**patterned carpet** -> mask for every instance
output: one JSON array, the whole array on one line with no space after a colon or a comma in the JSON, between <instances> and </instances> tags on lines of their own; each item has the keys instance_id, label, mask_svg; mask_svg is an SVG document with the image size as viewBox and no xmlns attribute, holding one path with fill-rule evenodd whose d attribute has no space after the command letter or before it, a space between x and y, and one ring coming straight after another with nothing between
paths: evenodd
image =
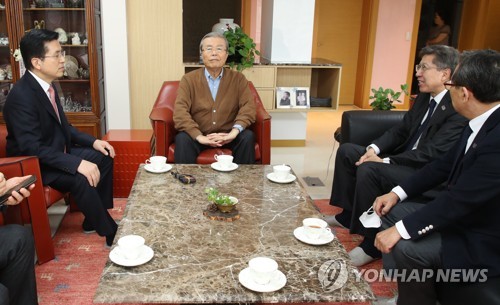
<instances>
[{"instance_id":1,"label":"patterned carpet","mask_svg":"<svg viewBox=\"0 0 500 305\"><path fill-rule=\"evenodd\" d=\"M40 305L88 305L93 304L93 297L99 281L100 276L108 257L109 249L105 249L105 239L95 234L82 234L81 225L84 216L78 212L66 214L54 240L55 246L56 259L40 266L36 266L37 287ZM396 283L380 282L376 281L370 284L376 296L392 297L396 288ZM348 234L348 230L336 229L336 234L348 251L357 246L360 240L359 236ZM122 217L126 203L126 199L115 199L115 208L111 211L112 217L118 220ZM334 207L329 206L327 200L316 200L316 204L321 211L326 214L335 214L339 211ZM380 270L381 266L380 260L363 267L367 269ZM370 303L333 303L337 305L352 304L366 305Z\"/></svg>"}]
</instances>

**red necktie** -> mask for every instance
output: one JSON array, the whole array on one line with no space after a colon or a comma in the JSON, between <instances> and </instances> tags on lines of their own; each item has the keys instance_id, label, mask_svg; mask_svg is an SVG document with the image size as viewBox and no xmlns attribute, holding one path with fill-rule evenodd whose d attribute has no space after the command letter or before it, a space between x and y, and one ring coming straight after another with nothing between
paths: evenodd
<instances>
[{"instance_id":1,"label":"red necktie","mask_svg":"<svg viewBox=\"0 0 500 305\"><path fill-rule=\"evenodd\" d=\"M55 92L52 86L50 86L48 90L49 92L50 100L56 114L59 121L60 123L60 118L58 110L56 103L55 94Z\"/></svg>"}]
</instances>

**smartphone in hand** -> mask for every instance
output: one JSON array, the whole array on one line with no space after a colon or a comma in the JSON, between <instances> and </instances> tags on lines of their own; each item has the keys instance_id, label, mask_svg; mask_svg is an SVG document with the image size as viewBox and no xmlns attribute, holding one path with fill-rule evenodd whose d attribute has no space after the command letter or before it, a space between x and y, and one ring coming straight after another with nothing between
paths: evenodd
<instances>
[{"instance_id":1,"label":"smartphone in hand","mask_svg":"<svg viewBox=\"0 0 500 305\"><path fill-rule=\"evenodd\" d=\"M32 175L31 174L28 178L8 190L1 196L0 197L0 206L5 204L5 203L12 194L13 191L18 191L23 188L27 188L31 185L37 181L36 176Z\"/></svg>"}]
</instances>

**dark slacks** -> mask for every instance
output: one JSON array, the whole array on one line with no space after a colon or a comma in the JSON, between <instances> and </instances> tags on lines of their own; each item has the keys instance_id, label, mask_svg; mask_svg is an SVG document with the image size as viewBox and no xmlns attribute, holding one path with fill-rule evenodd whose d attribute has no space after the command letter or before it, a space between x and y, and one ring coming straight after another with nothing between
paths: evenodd
<instances>
[{"instance_id":1,"label":"dark slacks","mask_svg":"<svg viewBox=\"0 0 500 305\"><path fill-rule=\"evenodd\" d=\"M234 158L233 162L237 164L255 164L255 138L254 134L251 130L245 129L231 142L222 147L230 149ZM175 152L174 154L175 162L179 164L196 164L196 160L198 156L203 150L212 148L212 147L201 144L194 140L185 132L180 132L176 135L175 142Z\"/></svg>"},{"instance_id":2,"label":"dark slacks","mask_svg":"<svg viewBox=\"0 0 500 305\"><path fill-rule=\"evenodd\" d=\"M344 210L351 211L351 216L350 233L374 237L378 231L377 229L367 229L363 227L359 220L362 213L370 208L376 198L388 192L402 181L414 173L416 170L410 167L398 165L375 162L367 162L363 163L359 166L354 165L367 150L364 146L348 143L340 145L336 156L332 194L330 200L330 204L343 208Z\"/></svg>"},{"instance_id":3,"label":"dark slacks","mask_svg":"<svg viewBox=\"0 0 500 305\"><path fill-rule=\"evenodd\" d=\"M104 155L100 152L89 148L78 148L71 149L71 154L78 156L97 165L100 172L100 181L96 187L92 187L85 176L79 173L74 175L62 172L58 178L49 185L53 188L63 192L70 192L80 210L84 215L86 220L96 231L101 236L107 236L116 233L117 225L107 210L113 208L113 196L112 192L113 186L113 159Z\"/></svg>"},{"instance_id":4,"label":"dark slacks","mask_svg":"<svg viewBox=\"0 0 500 305\"><path fill-rule=\"evenodd\" d=\"M424 272L423 269L430 269L435 270L442 267L440 254L441 250L441 235L437 231L416 241L402 239L395 245L390 254L383 256L384 267L388 270L395 268L400 271L400 275L403 270L406 277L403 282L400 278L396 278L398 281L398 305L435 305L437 301L437 296L435 280L435 273L429 277L423 277ZM392 227L395 223L423 206L425 204L409 202L403 202L395 205L388 214L383 219L382 229ZM419 280L409 280L409 276L411 272L419 272Z\"/></svg>"},{"instance_id":5,"label":"dark slacks","mask_svg":"<svg viewBox=\"0 0 500 305\"><path fill-rule=\"evenodd\" d=\"M29 305L38 304L37 299L36 282L34 268L34 253L35 255L34 243L31 231L27 228L19 225L8 225L0 227L0 305Z\"/></svg>"}]
</instances>

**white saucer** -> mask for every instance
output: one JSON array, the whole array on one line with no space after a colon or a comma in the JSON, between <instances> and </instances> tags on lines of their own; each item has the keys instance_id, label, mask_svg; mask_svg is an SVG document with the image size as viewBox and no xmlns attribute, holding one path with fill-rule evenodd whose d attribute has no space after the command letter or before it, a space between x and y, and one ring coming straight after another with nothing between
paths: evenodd
<instances>
[{"instance_id":1,"label":"white saucer","mask_svg":"<svg viewBox=\"0 0 500 305\"><path fill-rule=\"evenodd\" d=\"M267 178L272 181L278 183L290 183L296 180L296 176L292 174L290 174L285 178L287 179L279 179L275 176L274 172L270 172L272 173L267 174Z\"/></svg>"},{"instance_id":2,"label":"white saucer","mask_svg":"<svg viewBox=\"0 0 500 305\"><path fill-rule=\"evenodd\" d=\"M322 245L327 244L334 240L334 234L331 232L327 232L317 239L312 239L307 237L307 236L304 232L304 227L300 227L296 228L293 233L296 238L302 242L312 245Z\"/></svg>"},{"instance_id":3,"label":"white saucer","mask_svg":"<svg viewBox=\"0 0 500 305\"><path fill-rule=\"evenodd\" d=\"M165 166L161 169L157 170L152 168L151 164L145 164L144 169L149 172L154 173L164 173L170 171L172 169L172 165L170 164L165 164Z\"/></svg>"},{"instance_id":4,"label":"white saucer","mask_svg":"<svg viewBox=\"0 0 500 305\"><path fill-rule=\"evenodd\" d=\"M227 168L222 168L218 162L215 162L211 164L211 167L215 170L225 172L233 171L237 169L238 168L238 164L234 163L230 163L232 164Z\"/></svg>"},{"instance_id":5,"label":"white saucer","mask_svg":"<svg viewBox=\"0 0 500 305\"><path fill-rule=\"evenodd\" d=\"M251 273L250 268L244 268L239 274L239 280L242 285L247 288L254 291L259 292L271 292L276 291L284 287L287 281L286 277L280 270L274 271L276 273L269 283L264 285L258 284L251 278Z\"/></svg>"},{"instance_id":6,"label":"white saucer","mask_svg":"<svg viewBox=\"0 0 500 305\"><path fill-rule=\"evenodd\" d=\"M118 246L113 249L110 253L109 256L110 260L116 264L127 267L129 267L141 265L149 261L153 258L154 254L154 251L149 247L145 245L144 244L142 252L138 258L131 260L124 257L119 247Z\"/></svg>"}]
</instances>

